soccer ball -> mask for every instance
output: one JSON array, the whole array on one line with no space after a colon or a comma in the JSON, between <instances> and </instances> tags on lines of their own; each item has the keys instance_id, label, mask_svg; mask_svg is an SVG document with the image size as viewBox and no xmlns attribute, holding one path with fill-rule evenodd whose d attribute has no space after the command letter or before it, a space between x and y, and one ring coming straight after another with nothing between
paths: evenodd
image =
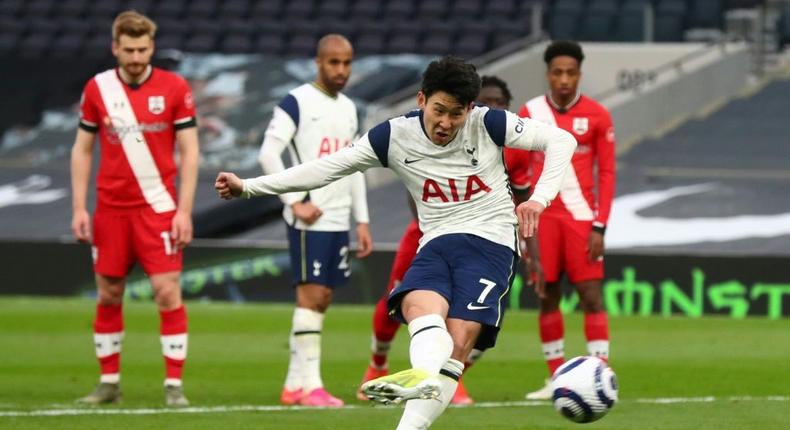
<instances>
[{"instance_id":1,"label":"soccer ball","mask_svg":"<svg viewBox=\"0 0 790 430\"><path fill-rule=\"evenodd\" d=\"M604 416L614 405L618 398L618 386L615 374L604 361L596 357L588 356L571 358L556 370L551 381L551 387L553 394L553 403L556 410L569 420L579 423L585 423L595 421Z\"/></svg>"}]
</instances>

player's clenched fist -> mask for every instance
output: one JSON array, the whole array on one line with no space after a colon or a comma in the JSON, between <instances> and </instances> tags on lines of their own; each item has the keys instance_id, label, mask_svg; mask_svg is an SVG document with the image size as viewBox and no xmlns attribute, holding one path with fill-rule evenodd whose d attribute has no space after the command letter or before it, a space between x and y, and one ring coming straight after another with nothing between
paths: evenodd
<instances>
[{"instance_id":1,"label":"player's clenched fist","mask_svg":"<svg viewBox=\"0 0 790 430\"><path fill-rule=\"evenodd\" d=\"M530 200L521 204L516 208L516 212L521 228L521 235L524 237L531 237L536 233L540 214L544 211L545 207L541 204L535 201Z\"/></svg>"},{"instance_id":2,"label":"player's clenched fist","mask_svg":"<svg viewBox=\"0 0 790 430\"><path fill-rule=\"evenodd\" d=\"M221 198L228 200L240 196L243 190L243 183L241 179L234 174L229 172L220 172L215 182L215 188Z\"/></svg>"}]
</instances>

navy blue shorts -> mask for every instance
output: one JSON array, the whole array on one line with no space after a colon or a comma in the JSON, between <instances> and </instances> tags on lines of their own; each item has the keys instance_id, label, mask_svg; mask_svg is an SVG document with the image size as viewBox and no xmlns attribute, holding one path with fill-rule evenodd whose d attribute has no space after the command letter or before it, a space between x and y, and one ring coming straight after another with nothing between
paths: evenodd
<instances>
[{"instance_id":1,"label":"navy blue shorts","mask_svg":"<svg viewBox=\"0 0 790 430\"><path fill-rule=\"evenodd\" d=\"M351 272L351 267L349 259L349 235L347 231L335 232L313 231L299 230L288 225L288 233L289 249L294 285L309 283L319 284L332 288L346 286Z\"/></svg>"},{"instance_id":2,"label":"navy blue shorts","mask_svg":"<svg viewBox=\"0 0 790 430\"><path fill-rule=\"evenodd\" d=\"M400 309L401 300L407 292L414 290L424 290L435 291L444 297L449 303L448 317L479 322L484 326L475 347L482 350L493 346L504 315L506 300L515 271L517 256L513 250L507 247L471 234L448 234L432 239L419 252L412 263L401 284L390 293L388 304L391 315L403 321Z\"/></svg>"}]
</instances>

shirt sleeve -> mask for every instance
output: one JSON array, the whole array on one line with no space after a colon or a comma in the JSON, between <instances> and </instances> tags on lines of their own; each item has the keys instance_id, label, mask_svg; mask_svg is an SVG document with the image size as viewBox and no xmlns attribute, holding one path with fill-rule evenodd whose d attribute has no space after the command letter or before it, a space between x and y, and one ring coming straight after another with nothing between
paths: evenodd
<instances>
[{"instance_id":1,"label":"shirt sleeve","mask_svg":"<svg viewBox=\"0 0 790 430\"><path fill-rule=\"evenodd\" d=\"M173 120L174 129L179 130L197 126L195 105L191 89L188 83L185 79L181 78L181 82L175 97L175 102Z\"/></svg>"},{"instance_id":2,"label":"shirt sleeve","mask_svg":"<svg viewBox=\"0 0 790 430\"><path fill-rule=\"evenodd\" d=\"M509 175L512 188L518 192L526 192L531 185L530 175L531 161L531 151L518 150L509 148L504 148L504 156L505 162ZM529 113L526 105L522 105L517 115L522 118L529 117Z\"/></svg>"},{"instance_id":3,"label":"shirt sleeve","mask_svg":"<svg viewBox=\"0 0 790 430\"><path fill-rule=\"evenodd\" d=\"M576 145L575 138L568 132L529 118L520 118L515 114L505 111L490 110L485 116L491 115L492 112L502 112L497 120L504 127L503 136L503 143L504 147L526 150L539 150L545 153L544 167L540 177L535 185L532 195L529 200L536 201L547 207L550 202L556 197L568 168L571 168L570 164Z\"/></svg>"},{"instance_id":4,"label":"shirt sleeve","mask_svg":"<svg viewBox=\"0 0 790 430\"><path fill-rule=\"evenodd\" d=\"M100 122L99 113L96 105L98 94L97 88L94 80L92 78L84 87L80 100L80 114L79 127L84 130L95 134L98 131Z\"/></svg>"},{"instance_id":5,"label":"shirt sleeve","mask_svg":"<svg viewBox=\"0 0 790 430\"><path fill-rule=\"evenodd\" d=\"M609 217L615 193L615 166L616 162L615 149L615 130L609 112L604 109L603 110L601 119L596 130L595 143L595 147L597 163L597 173L598 185L597 183L598 198L597 213L593 225L600 227L605 227Z\"/></svg>"},{"instance_id":6,"label":"shirt sleeve","mask_svg":"<svg viewBox=\"0 0 790 430\"><path fill-rule=\"evenodd\" d=\"M351 182L352 210L353 217L357 223L370 223L366 192L366 186L364 174L360 172L352 173Z\"/></svg>"},{"instance_id":7,"label":"shirt sleeve","mask_svg":"<svg viewBox=\"0 0 790 430\"><path fill-rule=\"evenodd\" d=\"M266 130L259 154L258 160L262 168L263 173L269 175L284 171L285 167L282 161L282 153L295 136L297 128L293 115L284 109L282 101L280 105L275 107L272 118ZM305 192L281 194L279 197L284 205L289 206L303 200L306 194Z\"/></svg>"},{"instance_id":8,"label":"shirt sleeve","mask_svg":"<svg viewBox=\"0 0 790 430\"><path fill-rule=\"evenodd\" d=\"M255 196L280 194L289 192L306 191L322 187L337 180L356 172L362 172L372 167L379 167L383 165L370 143L367 133L352 146L346 147L328 156L297 165L277 173L244 180L242 196L247 198Z\"/></svg>"}]
</instances>

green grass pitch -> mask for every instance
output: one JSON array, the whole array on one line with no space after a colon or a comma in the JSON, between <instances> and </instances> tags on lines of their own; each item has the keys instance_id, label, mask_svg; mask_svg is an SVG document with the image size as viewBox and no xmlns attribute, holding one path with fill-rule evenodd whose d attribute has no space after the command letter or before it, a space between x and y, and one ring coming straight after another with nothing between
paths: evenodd
<instances>
[{"instance_id":1,"label":"green grass pitch","mask_svg":"<svg viewBox=\"0 0 790 430\"><path fill-rule=\"evenodd\" d=\"M340 410L263 410L265 405L276 405L287 365L287 340L292 310L290 305L237 305L222 303L189 303L190 341L184 388L195 409L180 413L162 413L163 362L158 339L158 316L152 303L130 303L125 306L126 331L122 359L123 404L96 409L77 407L73 400L93 389L98 371L91 343L93 304L90 300L57 298L4 298L0 300L0 429L99 429L118 428L217 429L221 428L354 430L359 429L394 429L402 411L398 408L373 407L355 400L353 395L369 357L371 306L334 306L328 314L324 328L322 372L326 387L352 407ZM584 427L594 429L787 429L790 406L790 320L703 318L699 319L619 317L611 319L612 365L619 378L621 402L602 420ZM498 344L463 378L471 395L486 407L450 408L431 429L570 429L579 426L560 417L547 402L535 405L522 402L524 393L538 387L545 375L536 328L536 315L531 312L510 312ZM566 356L585 354L580 314L566 317ZM391 369L400 370L407 366L407 335L400 331L391 354ZM46 416L47 411L76 413L68 416ZM657 398L675 398L657 404Z\"/></svg>"}]
</instances>

